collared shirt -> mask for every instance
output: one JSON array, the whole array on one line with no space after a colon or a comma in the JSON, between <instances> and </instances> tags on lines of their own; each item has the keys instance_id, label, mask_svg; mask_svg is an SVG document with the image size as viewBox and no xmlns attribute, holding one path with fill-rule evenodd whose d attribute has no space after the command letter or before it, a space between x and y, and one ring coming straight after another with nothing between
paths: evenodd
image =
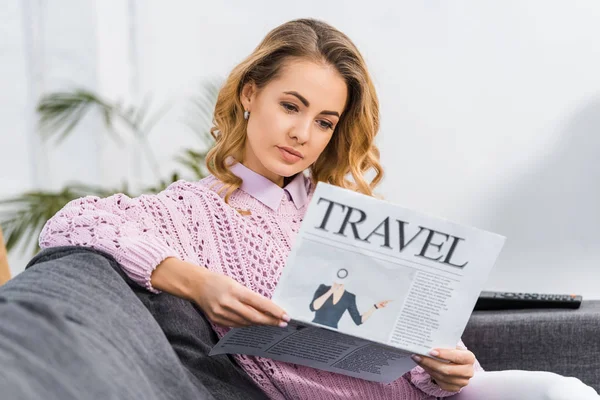
<instances>
[{"instance_id":1,"label":"collared shirt","mask_svg":"<svg viewBox=\"0 0 600 400\"><path fill-rule=\"evenodd\" d=\"M276 211L281 203L283 196L287 196L292 201L298 210L308 203L308 180L302 172L298 173L286 186L282 188L265 177L250 169L238 162L230 166L230 171L243 180L240 189L253 197L271 209Z\"/></svg>"}]
</instances>

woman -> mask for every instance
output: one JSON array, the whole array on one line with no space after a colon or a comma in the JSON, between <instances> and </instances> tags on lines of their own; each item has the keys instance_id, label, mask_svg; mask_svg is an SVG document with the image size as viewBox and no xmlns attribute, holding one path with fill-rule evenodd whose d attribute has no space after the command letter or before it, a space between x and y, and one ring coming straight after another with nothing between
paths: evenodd
<instances>
[{"instance_id":1,"label":"woman","mask_svg":"<svg viewBox=\"0 0 600 400\"><path fill-rule=\"evenodd\" d=\"M288 22L271 31L253 53L232 71L219 94L214 115L216 145L206 159L212 175L198 182L178 181L157 195L145 195L132 199L120 194L103 199L91 196L71 202L45 225L39 243L44 248L63 245L89 246L113 255L131 278L153 292L165 291L196 303L211 322L217 334L222 336L232 327L260 324L286 326L289 316L270 300L317 181L323 181L370 195L383 176L374 139L379 127L378 100L364 60L352 42L343 34L323 22L305 19ZM519 384L532 382L532 378L524 373L512 373L499 376L483 373L473 354L460 343L456 349L438 349L437 357L449 360L449 364L427 357L415 359L419 366L391 384L381 384L257 357L235 356L238 363L271 398L424 399L456 395L456 399L496 398L543 399L558 385L567 385L571 393L594 392L580 383L544 373L542 380L522 394ZM363 174L371 170L375 172L373 179L367 180ZM503 387L492 387L495 381L503 381ZM310 179L302 174L309 170Z\"/></svg>"},{"instance_id":2,"label":"woman","mask_svg":"<svg viewBox=\"0 0 600 400\"><path fill-rule=\"evenodd\" d=\"M315 317L312 322L332 327L337 329L340 320L343 314L347 311L356 325L360 325L370 318L373 313L377 310L385 307L392 300L385 300L374 304L367 311L362 314L358 311L355 294L348 291L343 283L334 282L330 287L321 283L315 292L309 307L311 311L315 312ZM348 276L348 272L346 268L342 268L336 272L336 280L340 280L344 281Z\"/></svg>"}]
</instances>

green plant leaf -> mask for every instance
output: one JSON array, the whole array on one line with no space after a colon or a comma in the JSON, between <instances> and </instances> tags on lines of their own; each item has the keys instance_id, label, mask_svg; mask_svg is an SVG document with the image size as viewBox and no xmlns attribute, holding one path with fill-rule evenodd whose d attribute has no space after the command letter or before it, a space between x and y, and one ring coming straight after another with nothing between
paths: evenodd
<instances>
[{"instance_id":1,"label":"green plant leaf","mask_svg":"<svg viewBox=\"0 0 600 400\"><path fill-rule=\"evenodd\" d=\"M81 121L86 114L93 108L98 108L103 116L104 121L109 133L113 135L113 139L119 141L120 139L113 128L113 121L114 107L97 95L86 89L77 88L70 92L56 92L47 94L41 97L36 109L39 116L39 123L40 131L45 138L58 137L57 143L62 142Z\"/></svg>"},{"instance_id":2,"label":"green plant leaf","mask_svg":"<svg viewBox=\"0 0 600 400\"><path fill-rule=\"evenodd\" d=\"M73 90L49 93L41 97L36 109L39 119L40 132L44 138L57 138L57 144L61 142L70 134L89 112L94 110L99 111L106 131L116 143L122 145L123 134L117 131L114 123L120 120L135 138L141 139L142 147L151 163L157 164L146 139L147 134L151 131L172 105L168 103L156 112L149 116L151 96L145 97L139 107L125 106L122 101L111 102L85 88L77 88ZM35 251L39 250L37 243L37 239L44 224L70 201L89 195L104 197L117 193L123 193L132 197L125 182L119 190L77 183L72 183L57 191L29 191L12 198L0 200L0 225L4 229L7 250L11 251L18 246L23 250L35 245ZM175 158L178 163L191 172L196 179L200 179L209 174L204 163L208 151L215 143L209 132L212 125L212 117L220 85L213 81L207 81L202 84L197 96L190 100L187 125L199 137L199 145L195 148L185 148ZM165 189L168 185L181 179L178 172L172 172L168 179L159 179L157 174L157 183L142 190L145 193L156 193Z\"/></svg>"},{"instance_id":3,"label":"green plant leaf","mask_svg":"<svg viewBox=\"0 0 600 400\"><path fill-rule=\"evenodd\" d=\"M115 193L127 193L125 185L121 190L114 190L82 184L71 184L57 192L45 191L31 191L12 198L0 200L0 225L3 229L5 237L7 250L12 250L20 242L27 248L33 244L47 220L57 213L68 203L73 200L89 195L105 197Z\"/></svg>"}]
</instances>

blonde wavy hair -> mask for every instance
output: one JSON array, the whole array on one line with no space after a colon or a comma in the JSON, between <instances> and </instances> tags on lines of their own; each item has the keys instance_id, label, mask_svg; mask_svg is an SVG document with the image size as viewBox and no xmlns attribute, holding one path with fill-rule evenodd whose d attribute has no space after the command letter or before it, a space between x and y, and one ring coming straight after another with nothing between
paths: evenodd
<instances>
[{"instance_id":1,"label":"blonde wavy hair","mask_svg":"<svg viewBox=\"0 0 600 400\"><path fill-rule=\"evenodd\" d=\"M347 36L328 24L314 19L297 19L283 24L270 31L250 56L234 68L218 94L211 133L217 142L206 156L207 169L224 185L219 189L226 192L226 201L233 191L240 187L242 180L229 170L227 161L230 156L242 163L246 138L246 121L243 117L244 109L240 99L242 89L246 83L253 82L259 90L279 75L286 62L298 59L333 65L345 81L348 89L347 103L330 141L315 163L308 168L313 185L321 181L372 196L373 190L383 177L379 151L373 142L379 129L379 104L375 89L364 60L357 48ZM364 175L373 169L376 175L368 182Z\"/></svg>"}]
</instances>

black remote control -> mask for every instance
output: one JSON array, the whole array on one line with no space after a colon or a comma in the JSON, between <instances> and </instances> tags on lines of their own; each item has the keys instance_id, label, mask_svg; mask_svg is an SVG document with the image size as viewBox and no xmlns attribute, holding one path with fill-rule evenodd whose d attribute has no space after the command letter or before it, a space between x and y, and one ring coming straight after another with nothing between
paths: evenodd
<instances>
[{"instance_id":1,"label":"black remote control","mask_svg":"<svg viewBox=\"0 0 600 400\"><path fill-rule=\"evenodd\" d=\"M542 308L563 308L576 309L580 307L582 300L582 295L576 295L547 294L529 293L501 292L487 291L482 291L473 310L502 310L519 309Z\"/></svg>"}]
</instances>

